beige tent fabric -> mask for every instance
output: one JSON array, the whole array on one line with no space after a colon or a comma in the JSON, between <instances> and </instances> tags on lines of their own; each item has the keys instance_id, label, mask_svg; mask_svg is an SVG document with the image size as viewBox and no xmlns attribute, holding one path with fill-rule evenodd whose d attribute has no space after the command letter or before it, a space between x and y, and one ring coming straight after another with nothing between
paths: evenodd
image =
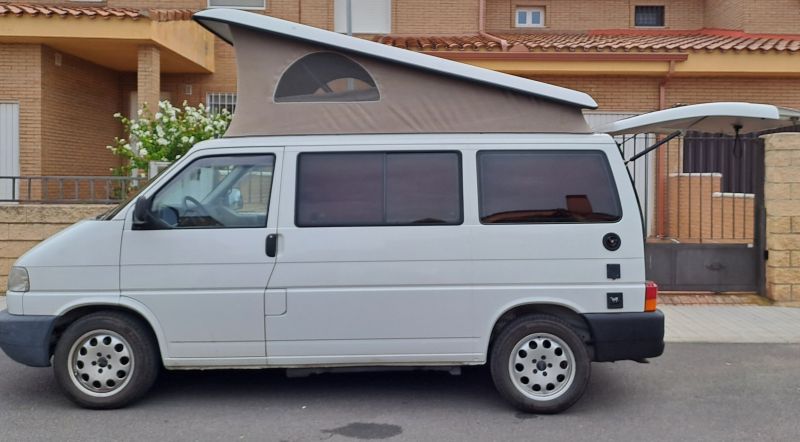
<instances>
[{"instance_id":1,"label":"beige tent fabric","mask_svg":"<svg viewBox=\"0 0 800 442\"><path fill-rule=\"evenodd\" d=\"M232 26L238 69L238 94L236 111L226 136L352 134L415 133L592 133L579 108L502 89L427 72L362 56L343 54L361 65L371 74L377 85L380 95L380 101L325 103L303 102L275 103L274 94L281 76L295 61L309 54L329 50L322 46L284 38L240 27Z\"/></svg>"}]
</instances>

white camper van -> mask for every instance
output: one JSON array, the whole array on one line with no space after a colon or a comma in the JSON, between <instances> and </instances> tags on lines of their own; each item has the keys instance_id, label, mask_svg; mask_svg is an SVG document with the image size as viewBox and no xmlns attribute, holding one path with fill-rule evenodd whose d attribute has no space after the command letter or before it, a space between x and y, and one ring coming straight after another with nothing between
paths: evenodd
<instances>
[{"instance_id":1,"label":"white camper van","mask_svg":"<svg viewBox=\"0 0 800 442\"><path fill-rule=\"evenodd\" d=\"M382 367L445 367L488 364L500 394L521 410L540 413L560 412L578 401L587 386L592 362L650 359L663 354L664 317L656 308L656 287L645 280L642 218L631 180L612 136L591 132L580 111L597 106L589 95L242 11L209 9L194 19L236 47L239 70L239 104L226 137L198 144L127 203L94 220L83 221L46 240L16 261L9 278L6 312L0 312L0 346L11 358L33 367L53 366L57 381L71 399L88 408L119 408L145 395L162 366L168 369ZM619 133L672 119L686 125L682 114L645 116L609 129ZM739 111L758 111L754 121L779 120L783 111L771 106L740 105Z\"/></svg>"}]
</instances>

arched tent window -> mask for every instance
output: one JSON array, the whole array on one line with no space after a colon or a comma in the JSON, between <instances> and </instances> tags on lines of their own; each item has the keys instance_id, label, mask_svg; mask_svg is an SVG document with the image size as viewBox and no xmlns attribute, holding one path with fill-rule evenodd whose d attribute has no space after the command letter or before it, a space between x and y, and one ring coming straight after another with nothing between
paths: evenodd
<instances>
[{"instance_id":1,"label":"arched tent window","mask_svg":"<svg viewBox=\"0 0 800 442\"><path fill-rule=\"evenodd\" d=\"M292 64L283 75L278 83L275 95L275 102L279 103L292 102L349 102L378 101L380 97L378 89L372 76L360 65L351 59L341 54L330 52L319 52L304 56Z\"/></svg>"}]
</instances>

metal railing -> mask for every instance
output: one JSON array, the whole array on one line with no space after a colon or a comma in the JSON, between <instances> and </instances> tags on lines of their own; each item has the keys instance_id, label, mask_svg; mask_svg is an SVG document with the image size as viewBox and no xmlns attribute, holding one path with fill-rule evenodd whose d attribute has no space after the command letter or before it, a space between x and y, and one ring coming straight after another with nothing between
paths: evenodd
<instances>
[{"instance_id":1,"label":"metal railing","mask_svg":"<svg viewBox=\"0 0 800 442\"><path fill-rule=\"evenodd\" d=\"M145 185L147 180L142 178L114 176L0 176L0 203L37 203L48 204L61 203L110 204L117 203L123 200L131 193Z\"/></svg>"}]
</instances>

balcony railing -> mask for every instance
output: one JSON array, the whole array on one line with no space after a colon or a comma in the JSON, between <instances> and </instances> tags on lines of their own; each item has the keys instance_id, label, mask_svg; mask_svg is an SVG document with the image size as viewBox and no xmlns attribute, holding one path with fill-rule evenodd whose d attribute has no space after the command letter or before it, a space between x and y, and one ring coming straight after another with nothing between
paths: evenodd
<instances>
[{"instance_id":1,"label":"balcony railing","mask_svg":"<svg viewBox=\"0 0 800 442\"><path fill-rule=\"evenodd\" d=\"M0 176L0 203L39 203L46 204L67 203L90 204L110 204L117 203L123 200L131 193L145 185L148 180L141 178L113 176Z\"/></svg>"}]
</instances>

